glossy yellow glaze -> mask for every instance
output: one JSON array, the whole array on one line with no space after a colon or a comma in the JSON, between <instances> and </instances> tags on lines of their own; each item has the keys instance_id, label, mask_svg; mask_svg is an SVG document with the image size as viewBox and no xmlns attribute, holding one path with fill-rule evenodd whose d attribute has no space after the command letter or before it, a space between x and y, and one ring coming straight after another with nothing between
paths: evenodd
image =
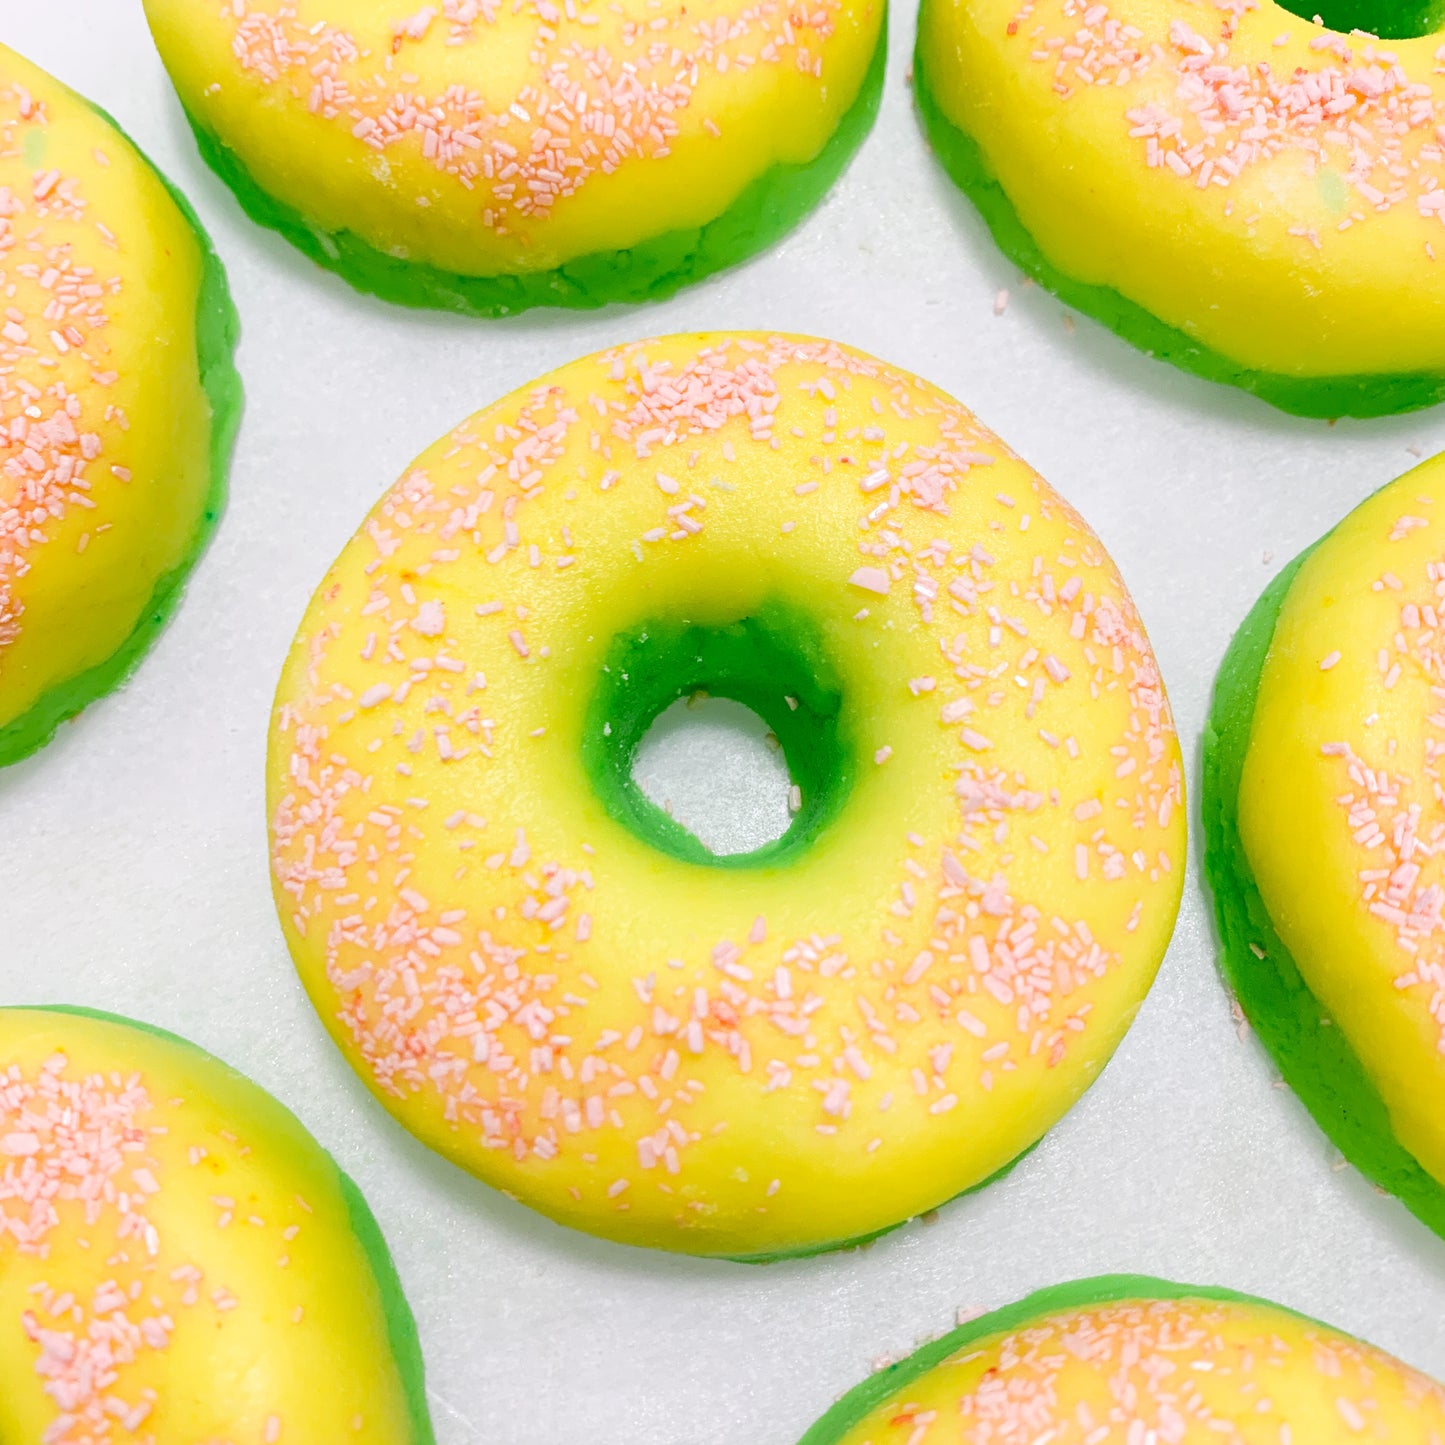
<instances>
[{"instance_id":1,"label":"glossy yellow glaze","mask_svg":"<svg viewBox=\"0 0 1445 1445\"><path fill-rule=\"evenodd\" d=\"M269 779L276 895L288 942L310 994L351 1063L409 1129L480 1176L566 1223L630 1241L705 1253L748 1254L814 1247L884 1228L982 1181L1042 1135L1097 1075L1143 999L1170 934L1179 897L1185 828L1178 744L1147 640L1111 561L1076 513L960 405L919 379L827 341L724 333L664 338L576 362L480 412L421 456L382 500L316 591L277 691ZM844 808L810 847L778 866L719 870L659 853L609 814L583 763L583 725L613 638L661 618L725 626L772 604L808 617L840 679L856 777Z\"/></svg>"},{"instance_id":2,"label":"glossy yellow glaze","mask_svg":"<svg viewBox=\"0 0 1445 1445\"><path fill-rule=\"evenodd\" d=\"M197 363L196 306L202 267L201 244L156 174L111 124L51 77L0 45L0 563L0 728L22 716L44 695L110 658L140 622L158 580L186 562L195 544L210 483L210 414Z\"/></svg>"},{"instance_id":3,"label":"glossy yellow glaze","mask_svg":"<svg viewBox=\"0 0 1445 1445\"><path fill-rule=\"evenodd\" d=\"M234 151L261 189L303 215L322 233L348 231L389 255L470 276L545 271L582 256L625 248L670 231L701 226L721 215L747 184L777 164L803 164L817 155L860 90L882 28L883 0L822 0L791 10L773 0L680 3L529 0L519 7L465 0L415 7L407 0L246 0L245 4L145 0L153 33L185 107L196 121Z\"/></svg>"},{"instance_id":4,"label":"glossy yellow glaze","mask_svg":"<svg viewBox=\"0 0 1445 1445\"><path fill-rule=\"evenodd\" d=\"M1121 1302L1049 1313L1002 1334L980 1338L900 1390L840 1437L836 1445L1126 1445L1155 1440L1175 1445L1215 1445L1224 1440L1243 1445L1440 1445L1445 1439L1445 1392L1434 1382L1378 1350L1333 1330L1264 1304L1188 1299Z\"/></svg>"},{"instance_id":5,"label":"glossy yellow glaze","mask_svg":"<svg viewBox=\"0 0 1445 1445\"><path fill-rule=\"evenodd\" d=\"M1445 86L1436 57L1440 35L1384 43L1322 30L1270 1L1205 8L1177 0L927 0L919 37L929 85L946 118L977 141L986 163L1049 263L1075 280L1112 289L1242 367L1302 377L1441 370L1445 363L1445 213L1438 206L1445 162L1436 128L1445 118Z\"/></svg>"},{"instance_id":6,"label":"glossy yellow glaze","mask_svg":"<svg viewBox=\"0 0 1445 1445\"><path fill-rule=\"evenodd\" d=\"M1445 898L1445 873L1437 856L1445 831L1439 762L1445 731L1441 638L1435 608L1445 609L1445 568L1440 561L1445 523L1445 463L1438 457L1396 480L1347 517L1305 561L1285 600L1261 677L1239 797L1240 834L1270 917L1326 1015L1343 1031L1387 1104L1398 1139L1436 1179L1445 1182L1445 1123L1438 1108L1445 1080L1445 952L1440 911Z\"/></svg>"},{"instance_id":7,"label":"glossy yellow glaze","mask_svg":"<svg viewBox=\"0 0 1445 1445\"><path fill-rule=\"evenodd\" d=\"M335 1166L290 1114L248 1081L196 1050L125 1024L42 1011L0 1009L0 1390L0 1439L74 1445L101 1439L145 1440L164 1445L224 1440L249 1445L326 1441L395 1445L412 1439L400 1379L390 1353L380 1291L351 1224Z\"/></svg>"}]
</instances>

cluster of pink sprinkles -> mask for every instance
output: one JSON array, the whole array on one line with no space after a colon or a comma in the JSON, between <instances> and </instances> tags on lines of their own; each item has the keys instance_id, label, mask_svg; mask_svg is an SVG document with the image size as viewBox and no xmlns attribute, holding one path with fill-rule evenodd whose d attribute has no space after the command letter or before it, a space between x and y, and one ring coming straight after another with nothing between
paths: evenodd
<instances>
[{"instance_id":1,"label":"cluster of pink sprinkles","mask_svg":"<svg viewBox=\"0 0 1445 1445\"><path fill-rule=\"evenodd\" d=\"M338 23L301 20L291 0L225 0L220 12L233 23L232 55L244 74L287 89L297 105L349 132L358 146L381 155L395 149L475 194L476 213L485 227L504 237L524 222L543 218L595 176L611 174L631 160L661 161L670 154L702 76L745 75L758 66L786 67L814 80L822 94L825 56L843 0L810 0L793 6L778 0L752 0L732 13L701 12L682 3L626 8L617 0L522 0L506 6L491 0L445 0L396 19L388 34L363 39ZM458 81L429 96L409 64L420 46L479 51L490 45L492 27L530 26L530 76L521 86L498 93ZM713 138L723 133L710 116L701 126ZM424 188L414 190L418 208L431 204Z\"/></svg>"},{"instance_id":2,"label":"cluster of pink sprinkles","mask_svg":"<svg viewBox=\"0 0 1445 1445\"><path fill-rule=\"evenodd\" d=\"M360 592L318 603L298 644L308 663L277 710L275 747L285 780L273 814L273 869L304 968L326 969L337 1017L379 1087L399 1099L424 1097L469 1143L530 1167L566 1155L591 1165L602 1136L630 1141L634 1167L570 1191L596 1208L630 1209L640 1184L672 1194L704 1129L693 1122L711 1083L737 1076L848 1149L883 1147L890 1117L949 1115L964 1089L1005 1087L1021 1068L1057 1068L1090 1025L1089 986L1117 967L1129 934L1171 894L1181 779L1172 723L1151 652L1111 563L1086 527L1036 476L1007 496L990 477L1006 449L963 408L911 377L827 342L716 338L674 366L645 343L593 359L571 387L543 384L466 422L386 494L354 544L367 558ZM856 508L857 556L838 558L838 586L868 611L890 607L937 642L934 673L898 680L903 705L924 710L954 742L952 835L879 839L879 908L869 924L788 934L774 918L740 917L731 936L659 947L655 959L617 952L617 921L637 908L594 878L592 846L579 838L572 856L539 856L525 806L487 816L428 796L441 775L451 799L496 762L531 745L488 716L487 698L567 646L524 601L590 583L585 511L624 495L658 518L630 544L637 562L707 541L710 518L758 485L758 466L787 443L791 460L766 474L798 508ZM1018 881L1051 848L1100 901L1122 895L1128 928L1103 939L1083 916L1064 916ZM1046 731L1040 715L1057 697L1067 709L1117 706L1123 729L1109 747ZM1008 759L1015 729L1041 741L1078 779L1070 788L1036 787ZM1023 566L999 563L990 536L1032 538L1046 545ZM531 520L542 496L577 506L572 526ZM497 631L485 662L474 653L478 622ZM755 1207L765 1211L780 1181L762 1178ZM716 476L696 465L705 438ZM597 999L610 1026L587 1023Z\"/></svg>"},{"instance_id":3,"label":"cluster of pink sprinkles","mask_svg":"<svg viewBox=\"0 0 1445 1445\"><path fill-rule=\"evenodd\" d=\"M1178 1445L1187 1439L1217 1439L1221 1445L1244 1445L1245 1440L1278 1445L1309 1445L1276 1399L1289 1375L1306 1368L1349 1434L1406 1445L1405 1437L1392 1434L1380 1414L1380 1386L1387 1381L1429 1434L1410 1434L1409 1441L1438 1443L1445 1424L1445 1390L1426 1377L1366 1345L1322 1328L1309 1328L1300 1341L1286 1340L1269 1317L1251 1318L1249 1306L1186 1299L1120 1302L1048 1316L993 1340L985 1338L948 1358L950 1368L988 1359L989 1367L949 1410L904 1399L880 1407L879 1433L865 1436L860 1445L949 1441L969 1445ZM1080 1370L1103 1384L1102 1399L1081 1388Z\"/></svg>"},{"instance_id":4,"label":"cluster of pink sprinkles","mask_svg":"<svg viewBox=\"0 0 1445 1445\"><path fill-rule=\"evenodd\" d=\"M1401 597L1395 625L1372 659L1379 689L1389 694L1402 682L1425 689L1417 776L1403 771L1397 758L1398 739L1376 737L1377 712L1367 714L1362 739L1325 741L1320 752L1338 761L1348 785L1336 798L1354 842L1367 856L1358 874L1362 905L1391 931L1403 962L1393 981L1395 988L1419 999L1437 1028L1437 1050L1445 1055L1445 820L1441 807L1445 750L1445 561L1427 560L1418 586L1388 570L1372 584L1372 591ZM1416 514L1403 514L1391 523L1387 541L1399 542L1430 522Z\"/></svg>"},{"instance_id":5,"label":"cluster of pink sprinkles","mask_svg":"<svg viewBox=\"0 0 1445 1445\"><path fill-rule=\"evenodd\" d=\"M5 648L20 635L24 605L17 589L56 524L76 510L97 511L96 485L130 480L124 466L104 467L101 426L127 424L122 409L105 401L105 391L118 380L108 361L106 299L117 295L121 284L85 261L82 236L94 236L106 247L115 247L115 238L102 222L90 219L77 178L25 162L26 137L48 128L46 109L25 87L0 75L0 669ZM79 538L80 549L108 527L102 520Z\"/></svg>"},{"instance_id":6,"label":"cluster of pink sprinkles","mask_svg":"<svg viewBox=\"0 0 1445 1445\"><path fill-rule=\"evenodd\" d=\"M1272 43L1274 55L1297 33L1308 36L1309 63L1248 59L1233 52L1255 47L1237 38L1242 17L1255 8L1254 0L1214 0L1214 24L1207 6L1150 28L1124 4L1085 0L1027 0L1007 27L1016 44L1027 46L1032 61L1052 69L1054 89L1064 100L1086 87L1106 86L1120 91L1120 118L1146 166L1197 188L1226 187L1250 168L1293 154L1340 232L1400 205L1445 224L1445 115L1436 104L1436 77L1445 74L1445 46L1435 52L1429 74L1411 73L1398 52L1366 35L1344 36L1296 21ZM1323 244L1318 226L1296 225L1289 232L1317 249ZM1160 89L1160 74L1173 80L1172 96Z\"/></svg>"},{"instance_id":7,"label":"cluster of pink sprinkles","mask_svg":"<svg viewBox=\"0 0 1445 1445\"><path fill-rule=\"evenodd\" d=\"M165 1387L126 1381L129 1370L167 1352L176 1336L195 1329L218 1341L220 1325L262 1284L253 1277L237 1283L238 1294L187 1247L205 1240L168 1238L151 1214L168 1189L209 1190L226 1177L226 1166L247 1159L252 1147L229 1128L194 1128L184 1098L158 1096L145 1071L85 1071L61 1050L33 1066L11 1063L0 1068L0 1276L23 1265L32 1277L19 1327L34 1351L34 1373L55 1412L40 1438L40 1445L154 1445L166 1405ZM275 1239L277 1269L286 1270L311 1207L299 1194L286 1205L288 1220L262 1218L255 1205L218 1193L206 1194L216 1231L234 1228ZM285 1445L285 1415L280 1409L262 1414L255 1433L228 1437L224 1445ZM297 1304L288 1316L293 1326L302 1324L305 1310ZM185 1179L175 1178L178 1149L184 1159ZM356 1415L351 1428L361 1430L365 1417Z\"/></svg>"}]
</instances>

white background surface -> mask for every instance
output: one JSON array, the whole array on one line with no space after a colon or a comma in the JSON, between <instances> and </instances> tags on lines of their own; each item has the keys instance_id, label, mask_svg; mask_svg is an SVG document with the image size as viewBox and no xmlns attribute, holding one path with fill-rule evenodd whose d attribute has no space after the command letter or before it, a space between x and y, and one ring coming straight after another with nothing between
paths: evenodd
<instances>
[{"instance_id":1,"label":"white background surface","mask_svg":"<svg viewBox=\"0 0 1445 1445\"><path fill-rule=\"evenodd\" d=\"M421 1327L436 1429L442 1445L787 1445L876 1359L951 1325L958 1307L998 1306L1034 1287L1100 1271L1142 1271L1261 1293L1355 1331L1445 1378L1445 1245L1334 1157L1254 1040L1238 1038L1220 982L1195 853L1176 939L1138 1023L1097 1087L1006 1181L856 1253L758 1268L633 1251L567 1232L499 1197L422 1149L376 1106L327 1041L291 970L269 900L262 788L270 690L311 589L375 498L416 453L473 410L572 357L630 338L709 326L785 329L834 336L922 374L961 397L1075 503L1116 556L1158 650L1197 794L1198 743L1214 671L1230 634L1274 569L1378 485L1445 444L1445 410L1375 423L1298 421L1147 359L1020 280L931 161L914 120L906 78L914 14L898 9L880 123L827 204L772 254L661 305L486 323L401 311L361 297L249 222L198 159L146 33L139 0L0 0L0 37L108 108L194 201L227 264L246 333L239 359L249 393L228 512L175 620L126 689L94 706L39 755L0 774L0 1002L72 1002L124 1012L182 1032L244 1070L289 1103L362 1185L384 1226ZM1014 293L1004 316L992 314L1001 287Z\"/></svg>"}]
</instances>

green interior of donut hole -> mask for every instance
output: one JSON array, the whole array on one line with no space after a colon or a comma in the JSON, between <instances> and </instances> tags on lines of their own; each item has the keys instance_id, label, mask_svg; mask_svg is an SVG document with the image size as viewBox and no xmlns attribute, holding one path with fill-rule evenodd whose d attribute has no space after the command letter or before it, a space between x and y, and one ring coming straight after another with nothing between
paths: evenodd
<instances>
[{"instance_id":1,"label":"green interior of donut hole","mask_svg":"<svg viewBox=\"0 0 1445 1445\"><path fill-rule=\"evenodd\" d=\"M725 624L699 623L686 618L647 620L612 639L584 721L583 764L608 814L658 851L689 863L724 868L780 866L805 852L843 808L855 775L844 688L816 629L798 609L780 603ZM703 695L731 699L758 715L778 742L795 789L796 809L784 834L748 852L715 853L644 793L633 773L638 750L658 716L679 700Z\"/></svg>"},{"instance_id":2,"label":"green interior of donut hole","mask_svg":"<svg viewBox=\"0 0 1445 1445\"><path fill-rule=\"evenodd\" d=\"M1357 30L1388 40L1413 38L1435 33L1445 21L1445 0L1279 0L1284 9L1309 21L1317 19L1327 28L1347 34Z\"/></svg>"}]
</instances>

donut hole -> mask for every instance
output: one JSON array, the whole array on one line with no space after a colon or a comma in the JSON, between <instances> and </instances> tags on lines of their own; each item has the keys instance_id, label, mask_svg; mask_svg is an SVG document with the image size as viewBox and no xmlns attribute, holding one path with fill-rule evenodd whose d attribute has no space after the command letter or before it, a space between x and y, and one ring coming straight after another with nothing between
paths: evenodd
<instances>
[{"instance_id":1,"label":"donut hole","mask_svg":"<svg viewBox=\"0 0 1445 1445\"><path fill-rule=\"evenodd\" d=\"M1347 34L1359 30L1383 40L1410 39L1435 33L1445 20L1445 0L1280 0L1283 9L1308 21L1319 21L1328 29Z\"/></svg>"},{"instance_id":2,"label":"donut hole","mask_svg":"<svg viewBox=\"0 0 1445 1445\"><path fill-rule=\"evenodd\" d=\"M631 778L647 799L692 834L713 854L723 856L752 852L781 838L792 823L793 783L779 741L760 716L739 702L698 693L673 703L655 718L637 749Z\"/></svg>"},{"instance_id":3,"label":"donut hole","mask_svg":"<svg viewBox=\"0 0 1445 1445\"><path fill-rule=\"evenodd\" d=\"M854 750L844 690L817 629L803 609L779 602L723 624L683 618L654 618L613 638L583 728L583 765L609 815L662 853L696 864L732 867L784 864L809 846L839 812L852 786Z\"/></svg>"}]
</instances>

